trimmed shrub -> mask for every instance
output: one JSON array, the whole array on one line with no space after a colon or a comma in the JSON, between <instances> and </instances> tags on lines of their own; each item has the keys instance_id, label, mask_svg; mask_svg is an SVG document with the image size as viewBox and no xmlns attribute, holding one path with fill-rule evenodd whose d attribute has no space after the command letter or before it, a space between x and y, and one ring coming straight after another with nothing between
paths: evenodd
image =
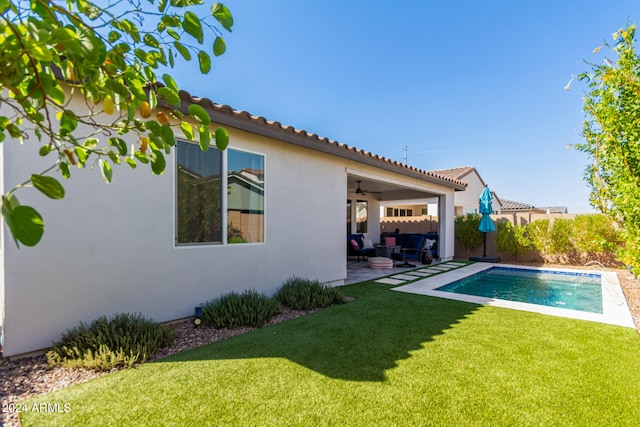
<instances>
[{"instance_id":1,"label":"trimmed shrub","mask_svg":"<svg viewBox=\"0 0 640 427\"><path fill-rule=\"evenodd\" d=\"M509 222L499 222L495 239L496 248L498 252L511 255L517 260L519 255L521 255L528 251L532 246L532 242L528 234L528 228L526 225L520 226L518 225L514 226Z\"/></svg>"},{"instance_id":2,"label":"trimmed shrub","mask_svg":"<svg viewBox=\"0 0 640 427\"><path fill-rule=\"evenodd\" d=\"M618 229L610 218L603 215L577 215L573 222L575 241L575 245L578 250L589 258L595 260L602 261L612 257L610 255L616 254L617 250L623 245L623 240Z\"/></svg>"},{"instance_id":3,"label":"trimmed shrub","mask_svg":"<svg viewBox=\"0 0 640 427\"><path fill-rule=\"evenodd\" d=\"M483 233L478 230L482 216L479 214L468 214L455 217L455 237L466 251L468 256L471 254L471 251L483 243Z\"/></svg>"},{"instance_id":4,"label":"trimmed shrub","mask_svg":"<svg viewBox=\"0 0 640 427\"><path fill-rule=\"evenodd\" d=\"M550 233L550 254L566 254L571 257L575 253L575 249L572 243L573 225L573 220L569 219L559 218L553 222Z\"/></svg>"},{"instance_id":5,"label":"trimmed shrub","mask_svg":"<svg viewBox=\"0 0 640 427\"><path fill-rule=\"evenodd\" d=\"M109 370L113 368L122 366L129 367L138 362L142 362L151 357L161 348L168 346L175 337L175 333L166 326L145 318L138 314L120 313L111 318L103 316L95 320L89 325L82 322L75 328L67 331L59 342L55 342L52 348L46 355L50 365L97 370Z\"/></svg>"},{"instance_id":6,"label":"trimmed shrub","mask_svg":"<svg viewBox=\"0 0 640 427\"><path fill-rule=\"evenodd\" d=\"M549 219L542 220L535 220L529 224L529 235L531 239L532 243L534 247L539 253L543 257L549 253L550 249L551 241L551 228Z\"/></svg>"},{"instance_id":7,"label":"trimmed shrub","mask_svg":"<svg viewBox=\"0 0 640 427\"><path fill-rule=\"evenodd\" d=\"M241 293L231 292L208 302L203 307L202 320L204 324L218 328L230 328L240 326L260 327L270 318L280 312L280 307L278 302L271 298L254 290Z\"/></svg>"},{"instance_id":8,"label":"trimmed shrub","mask_svg":"<svg viewBox=\"0 0 640 427\"><path fill-rule=\"evenodd\" d=\"M283 305L300 310L307 310L315 308L321 308L343 302L343 296L339 289L322 285L319 281L301 278L293 276L282 284L273 297Z\"/></svg>"}]
</instances>

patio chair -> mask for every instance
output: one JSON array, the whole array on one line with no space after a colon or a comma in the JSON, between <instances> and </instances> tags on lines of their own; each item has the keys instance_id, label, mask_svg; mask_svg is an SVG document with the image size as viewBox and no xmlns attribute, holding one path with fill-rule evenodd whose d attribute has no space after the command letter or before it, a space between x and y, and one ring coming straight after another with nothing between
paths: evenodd
<instances>
[{"instance_id":1,"label":"patio chair","mask_svg":"<svg viewBox=\"0 0 640 427\"><path fill-rule=\"evenodd\" d=\"M348 256L357 256L358 263L360 261L360 257L364 257L375 256L375 249L373 246L369 247L365 247L363 234L352 234L347 236L348 242Z\"/></svg>"},{"instance_id":2,"label":"patio chair","mask_svg":"<svg viewBox=\"0 0 640 427\"><path fill-rule=\"evenodd\" d=\"M399 265L399 267L414 267L417 266L408 262L410 260L422 261L422 254L426 240L426 236L421 234L410 234L404 240L400 252L395 252L391 254L391 259L398 261L404 261L404 263Z\"/></svg>"}]
</instances>

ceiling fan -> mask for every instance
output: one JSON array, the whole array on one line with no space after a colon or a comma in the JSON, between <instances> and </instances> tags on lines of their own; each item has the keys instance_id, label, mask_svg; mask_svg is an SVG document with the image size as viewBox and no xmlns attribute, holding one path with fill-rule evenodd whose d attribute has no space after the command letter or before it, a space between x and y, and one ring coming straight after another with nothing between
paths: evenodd
<instances>
[{"instance_id":1,"label":"ceiling fan","mask_svg":"<svg viewBox=\"0 0 640 427\"><path fill-rule=\"evenodd\" d=\"M355 191L356 194L365 196L366 194L367 196L368 191L361 188L360 183L361 185L361 181L359 180L357 180L357 187Z\"/></svg>"}]
</instances>

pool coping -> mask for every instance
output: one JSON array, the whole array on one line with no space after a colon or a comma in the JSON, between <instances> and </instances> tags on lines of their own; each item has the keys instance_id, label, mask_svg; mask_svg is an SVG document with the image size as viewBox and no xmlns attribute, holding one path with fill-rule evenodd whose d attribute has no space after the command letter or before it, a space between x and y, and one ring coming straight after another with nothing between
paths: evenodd
<instances>
[{"instance_id":1,"label":"pool coping","mask_svg":"<svg viewBox=\"0 0 640 427\"><path fill-rule=\"evenodd\" d=\"M597 322L626 327L635 328L635 324L629 309L616 273L608 271L588 270L582 270L566 268L550 268L512 265L508 264L479 262L416 281L406 285L396 287L391 290L403 292L437 297L499 307L539 313L549 315ZM459 280L493 267L501 267L528 270L553 271L587 274L596 274L602 277L603 314L592 313L575 310L483 297L439 291L435 289L455 281Z\"/></svg>"}]
</instances>

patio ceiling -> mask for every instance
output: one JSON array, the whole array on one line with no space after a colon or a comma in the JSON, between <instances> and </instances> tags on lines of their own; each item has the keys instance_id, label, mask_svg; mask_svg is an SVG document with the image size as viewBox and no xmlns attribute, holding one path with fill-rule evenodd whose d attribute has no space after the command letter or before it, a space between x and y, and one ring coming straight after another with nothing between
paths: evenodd
<instances>
[{"instance_id":1,"label":"patio ceiling","mask_svg":"<svg viewBox=\"0 0 640 427\"><path fill-rule=\"evenodd\" d=\"M361 197L367 197L382 201L421 199L435 197L439 195L426 191L422 191L404 186L400 184L387 182L370 178L365 178L354 175L348 175L347 181L348 197L357 197L361 195L356 193L358 186L358 181L360 181L360 188L367 194Z\"/></svg>"}]
</instances>

